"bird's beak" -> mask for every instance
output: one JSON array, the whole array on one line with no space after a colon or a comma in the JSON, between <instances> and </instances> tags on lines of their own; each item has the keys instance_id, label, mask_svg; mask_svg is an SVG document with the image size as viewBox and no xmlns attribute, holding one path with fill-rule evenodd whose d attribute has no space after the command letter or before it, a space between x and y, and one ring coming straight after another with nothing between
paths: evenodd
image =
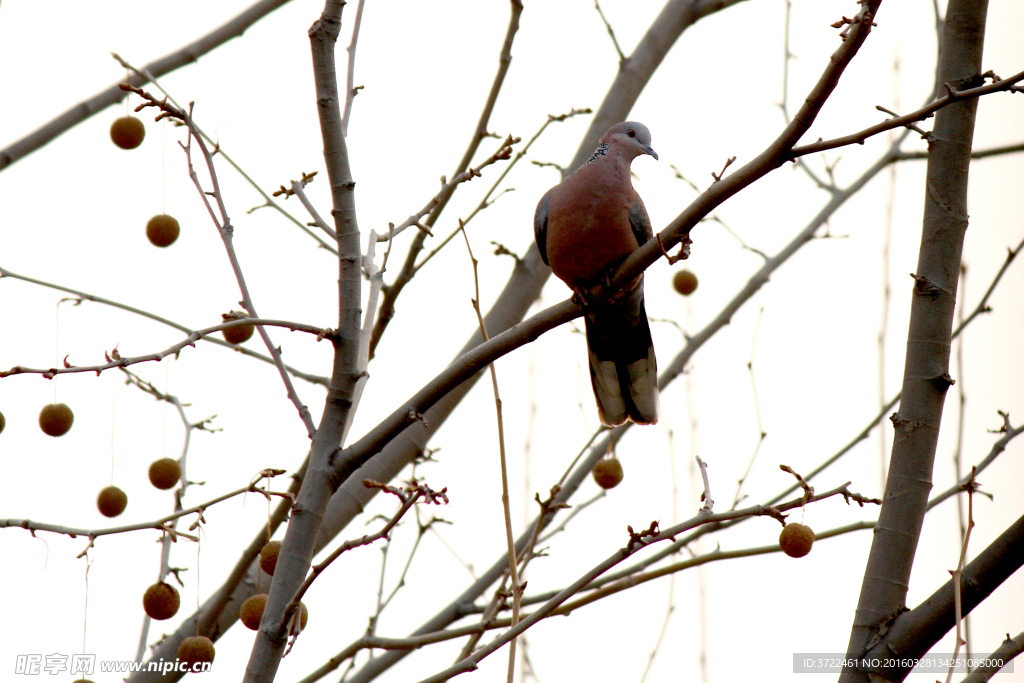
<instances>
[{"instance_id":1,"label":"bird's beak","mask_svg":"<svg viewBox=\"0 0 1024 683\"><path fill-rule=\"evenodd\" d=\"M659 159L658 155L653 149L650 145L643 146L644 152L652 156L657 160Z\"/></svg>"}]
</instances>

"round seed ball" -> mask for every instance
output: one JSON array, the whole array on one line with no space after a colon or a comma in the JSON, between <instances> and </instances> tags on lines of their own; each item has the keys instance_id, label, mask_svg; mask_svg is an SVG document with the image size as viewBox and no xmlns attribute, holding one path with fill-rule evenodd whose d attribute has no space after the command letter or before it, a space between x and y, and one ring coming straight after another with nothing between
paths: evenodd
<instances>
[{"instance_id":1,"label":"round seed ball","mask_svg":"<svg viewBox=\"0 0 1024 683\"><path fill-rule=\"evenodd\" d=\"M107 517L115 517L121 514L127 506L127 496L122 490L115 486L108 486L99 493L97 500L97 505L100 512Z\"/></svg>"},{"instance_id":2,"label":"round seed ball","mask_svg":"<svg viewBox=\"0 0 1024 683\"><path fill-rule=\"evenodd\" d=\"M179 464L176 460L169 458L162 458L153 462L150 467L148 473L149 479L154 487L162 490L166 490L175 486L179 480L181 475L181 469Z\"/></svg>"},{"instance_id":3,"label":"round seed ball","mask_svg":"<svg viewBox=\"0 0 1024 683\"><path fill-rule=\"evenodd\" d=\"M0 432L1 434L5 426L5 419L2 412L0 412Z\"/></svg>"},{"instance_id":4,"label":"round seed ball","mask_svg":"<svg viewBox=\"0 0 1024 683\"><path fill-rule=\"evenodd\" d=\"M180 598L177 590L172 586L164 582L159 582L148 587L143 597L143 604L145 612L154 620L164 620L173 617L178 611L180 604Z\"/></svg>"},{"instance_id":5,"label":"round seed ball","mask_svg":"<svg viewBox=\"0 0 1024 683\"><path fill-rule=\"evenodd\" d=\"M178 221L170 215L164 214L159 214L154 216L147 222L146 231L147 237L154 246L161 247L166 247L175 242L179 235L180 231L180 227Z\"/></svg>"},{"instance_id":6,"label":"round seed ball","mask_svg":"<svg viewBox=\"0 0 1024 683\"><path fill-rule=\"evenodd\" d=\"M305 630L308 619L308 610L304 603L300 601L300 631Z\"/></svg>"},{"instance_id":7,"label":"round seed ball","mask_svg":"<svg viewBox=\"0 0 1024 683\"><path fill-rule=\"evenodd\" d=\"M260 593L250 597L244 601L240 609L240 619L243 624L251 630L257 630L260 624L267 600L268 594L264 593Z\"/></svg>"},{"instance_id":8,"label":"round seed ball","mask_svg":"<svg viewBox=\"0 0 1024 683\"><path fill-rule=\"evenodd\" d=\"M202 671L201 667L195 666L204 663L212 663L215 656L215 650L213 642L208 638L204 636L193 636L184 639L181 643L178 650L178 659L187 665L189 670Z\"/></svg>"},{"instance_id":9,"label":"round seed ball","mask_svg":"<svg viewBox=\"0 0 1024 683\"><path fill-rule=\"evenodd\" d=\"M39 416L39 425L43 432L50 436L57 437L64 435L70 430L74 418L73 413L67 405L62 403L46 404L42 409Z\"/></svg>"},{"instance_id":10,"label":"round seed ball","mask_svg":"<svg viewBox=\"0 0 1024 683\"><path fill-rule=\"evenodd\" d=\"M698 285L698 280L696 276L693 272L684 269L677 272L673 278L673 286L678 293L682 295L687 296L694 292Z\"/></svg>"},{"instance_id":11,"label":"round seed ball","mask_svg":"<svg viewBox=\"0 0 1024 683\"><path fill-rule=\"evenodd\" d=\"M785 525L780 535L779 542L782 549L788 556L798 558L807 555L810 551L815 538L815 534L811 528L802 524L794 523Z\"/></svg>"},{"instance_id":12,"label":"round seed ball","mask_svg":"<svg viewBox=\"0 0 1024 683\"><path fill-rule=\"evenodd\" d=\"M240 344L251 338L254 332L254 326L250 324L244 324L222 330L222 334L227 342L234 344ZM222 314L223 322L227 322L248 317L244 312L232 311L230 313Z\"/></svg>"},{"instance_id":13,"label":"round seed ball","mask_svg":"<svg viewBox=\"0 0 1024 683\"><path fill-rule=\"evenodd\" d=\"M110 135L113 142L119 147L123 149L133 149L139 146L142 142L145 136L145 127L141 120L135 117L130 116L126 116L116 119L113 123L110 129Z\"/></svg>"},{"instance_id":14,"label":"round seed ball","mask_svg":"<svg viewBox=\"0 0 1024 683\"><path fill-rule=\"evenodd\" d=\"M593 478L599 486L605 489L611 489L618 485L623 479L623 469L620 462L616 457L602 459L596 463L592 471Z\"/></svg>"},{"instance_id":15,"label":"round seed ball","mask_svg":"<svg viewBox=\"0 0 1024 683\"><path fill-rule=\"evenodd\" d=\"M270 541L260 550L260 568L269 575L273 577L281 545L281 541Z\"/></svg>"}]
</instances>

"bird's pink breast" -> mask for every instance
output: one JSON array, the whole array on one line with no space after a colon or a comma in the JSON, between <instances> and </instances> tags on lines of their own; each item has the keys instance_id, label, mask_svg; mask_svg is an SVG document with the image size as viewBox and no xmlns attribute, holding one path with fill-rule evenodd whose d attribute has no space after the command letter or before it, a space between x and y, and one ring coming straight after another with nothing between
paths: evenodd
<instances>
[{"instance_id":1,"label":"bird's pink breast","mask_svg":"<svg viewBox=\"0 0 1024 683\"><path fill-rule=\"evenodd\" d=\"M582 168L567 178L552 195L548 209L547 246L548 260L555 275L571 286L578 284L592 284L613 265L622 260L639 246L629 221L629 209L635 194L627 177L624 182L628 192L622 190L623 184L617 173L599 174L601 161Z\"/></svg>"}]
</instances>

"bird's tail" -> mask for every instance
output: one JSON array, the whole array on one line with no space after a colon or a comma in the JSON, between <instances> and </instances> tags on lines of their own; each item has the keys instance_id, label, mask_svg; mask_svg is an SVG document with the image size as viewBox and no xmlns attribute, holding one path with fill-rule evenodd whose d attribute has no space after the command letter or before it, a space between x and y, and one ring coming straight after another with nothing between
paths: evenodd
<instances>
[{"instance_id":1,"label":"bird's tail","mask_svg":"<svg viewBox=\"0 0 1024 683\"><path fill-rule=\"evenodd\" d=\"M643 298L643 283L641 279L637 286L611 301L595 305L587 314L585 320L592 383L601 422L611 426L621 424L629 419L638 424L655 424L658 419L658 392L656 360Z\"/></svg>"}]
</instances>

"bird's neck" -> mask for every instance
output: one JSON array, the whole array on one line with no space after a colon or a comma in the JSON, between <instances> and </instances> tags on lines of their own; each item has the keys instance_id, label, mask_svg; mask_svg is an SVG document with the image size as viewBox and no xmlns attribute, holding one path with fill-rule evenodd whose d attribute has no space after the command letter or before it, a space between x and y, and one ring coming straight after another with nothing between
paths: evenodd
<instances>
[{"instance_id":1,"label":"bird's neck","mask_svg":"<svg viewBox=\"0 0 1024 683\"><path fill-rule=\"evenodd\" d=\"M631 174L630 170L632 158L627 157L616 151L609 151L607 144L601 144L590 159L578 170L581 174L592 178L599 177L602 183L624 183L631 186Z\"/></svg>"}]
</instances>

